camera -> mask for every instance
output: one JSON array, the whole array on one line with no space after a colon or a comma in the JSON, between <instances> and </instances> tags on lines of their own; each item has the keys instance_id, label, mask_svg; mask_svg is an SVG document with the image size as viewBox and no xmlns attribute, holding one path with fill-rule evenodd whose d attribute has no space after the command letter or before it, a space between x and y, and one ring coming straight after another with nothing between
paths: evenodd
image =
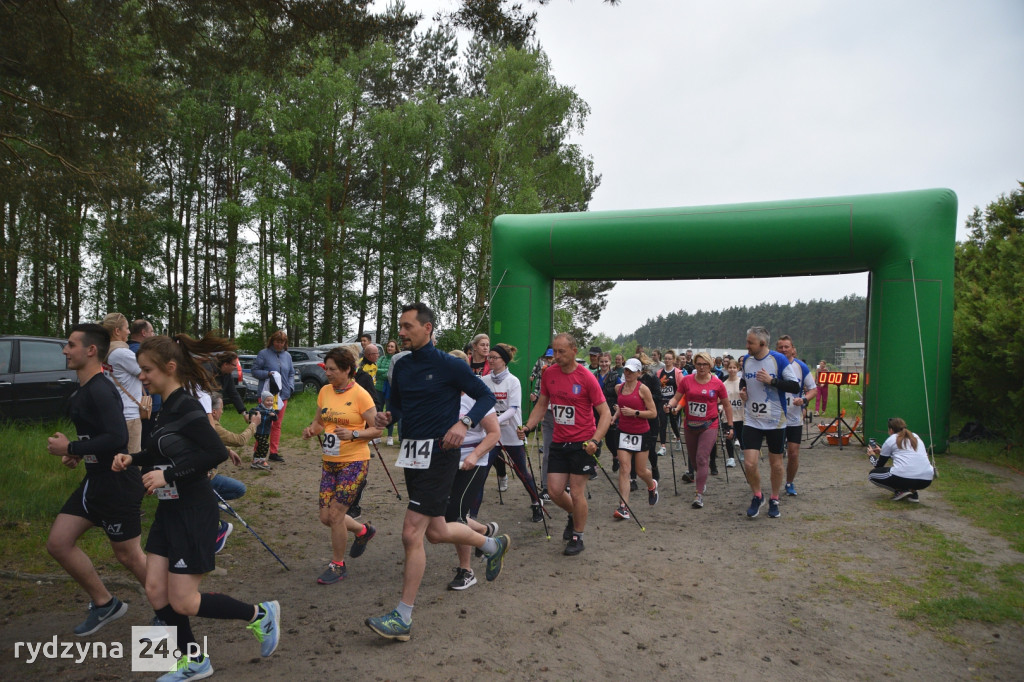
<instances>
[{"instance_id":1,"label":"camera","mask_svg":"<svg viewBox=\"0 0 1024 682\"><path fill-rule=\"evenodd\" d=\"M250 418L259 412L257 409L254 408L252 409L247 410L246 415L248 415Z\"/></svg>"}]
</instances>

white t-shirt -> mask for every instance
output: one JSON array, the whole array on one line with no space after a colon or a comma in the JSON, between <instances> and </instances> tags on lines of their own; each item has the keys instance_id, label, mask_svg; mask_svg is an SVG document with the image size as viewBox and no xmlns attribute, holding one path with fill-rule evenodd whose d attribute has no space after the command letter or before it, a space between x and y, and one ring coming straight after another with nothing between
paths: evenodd
<instances>
[{"instance_id":1,"label":"white t-shirt","mask_svg":"<svg viewBox=\"0 0 1024 682\"><path fill-rule=\"evenodd\" d=\"M787 426L802 426L803 406L798 406L793 404L793 400L799 397L804 397L806 392L816 388L816 384L811 371L803 362L798 359L794 359L789 365L796 376L797 381L801 384L801 390L800 394L785 393L787 404Z\"/></svg>"},{"instance_id":2,"label":"white t-shirt","mask_svg":"<svg viewBox=\"0 0 1024 682\"><path fill-rule=\"evenodd\" d=\"M732 407L733 421L744 421L744 403L740 396L740 379L738 373L736 378L731 380L729 379L724 380L723 383L727 389L728 399Z\"/></svg>"},{"instance_id":3,"label":"white t-shirt","mask_svg":"<svg viewBox=\"0 0 1024 682\"><path fill-rule=\"evenodd\" d=\"M888 437L881 447L881 455L891 457L892 463L890 470L890 474L905 478L924 480L932 480L934 476L934 471L929 461L927 452L922 439L919 435L913 434L917 440L917 446L914 450L909 448L910 442L904 442L907 447L901 448L897 446L897 433Z\"/></svg>"},{"instance_id":4,"label":"white t-shirt","mask_svg":"<svg viewBox=\"0 0 1024 682\"><path fill-rule=\"evenodd\" d=\"M502 373L500 382L496 381L494 372L480 377L484 384L492 391L496 399L495 410L497 414L501 432L500 443L504 445L522 445L523 441L517 437L517 428L522 425L522 394L520 381L506 369Z\"/></svg>"},{"instance_id":5,"label":"white t-shirt","mask_svg":"<svg viewBox=\"0 0 1024 682\"><path fill-rule=\"evenodd\" d=\"M760 369L765 369L772 378L781 378L799 381L786 357L776 351L770 351L765 357L759 360L751 355L744 356L742 363L742 374L746 380L747 400L744 405L744 425L764 430L772 430L784 428L787 422L786 416L784 392L780 389L758 381L756 375Z\"/></svg>"},{"instance_id":6,"label":"white t-shirt","mask_svg":"<svg viewBox=\"0 0 1024 682\"><path fill-rule=\"evenodd\" d=\"M461 451L460 462L465 460L485 437L486 433L481 421L473 427L468 429L463 441ZM460 418L466 416L473 407L476 401L463 393L461 397L460 408ZM489 462L489 451L483 454L477 461L476 466L486 466ZM484 416L495 414L495 410L492 407Z\"/></svg>"},{"instance_id":7,"label":"white t-shirt","mask_svg":"<svg viewBox=\"0 0 1024 682\"><path fill-rule=\"evenodd\" d=\"M116 348L110 351L107 358L107 364L111 366L113 376L121 386L118 390L123 406L123 413L126 420L139 419L139 409L136 401L141 399L143 392L143 386L139 378L140 370L135 353L125 346ZM135 398L129 397L126 392Z\"/></svg>"}]
</instances>

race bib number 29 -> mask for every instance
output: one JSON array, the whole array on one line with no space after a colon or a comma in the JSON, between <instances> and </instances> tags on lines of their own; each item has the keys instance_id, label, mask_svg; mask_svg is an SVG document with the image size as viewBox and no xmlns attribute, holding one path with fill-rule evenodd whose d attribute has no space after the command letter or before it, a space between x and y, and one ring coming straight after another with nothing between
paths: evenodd
<instances>
[{"instance_id":1,"label":"race bib number 29","mask_svg":"<svg viewBox=\"0 0 1024 682\"><path fill-rule=\"evenodd\" d=\"M338 456L340 453L340 440L335 433L329 433L324 436L322 444L322 451L325 456Z\"/></svg>"},{"instance_id":2,"label":"race bib number 29","mask_svg":"<svg viewBox=\"0 0 1024 682\"><path fill-rule=\"evenodd\" d=\"M554 420L556 424L574 426L575 424L575 407L570 405L553 405L552 408Z\"/></svg>"},{"instance_id":3,"label":"race bib number 29","mask_svg":"<svg viewBox=\"0 0 1024 682\"><path fill-rule=\"evenodd\" d=\"M429 469L434 440L403 440L400 445L399 452L399 457L395 465L402 468L415 469Z\"/></svg>"}]
</instances>

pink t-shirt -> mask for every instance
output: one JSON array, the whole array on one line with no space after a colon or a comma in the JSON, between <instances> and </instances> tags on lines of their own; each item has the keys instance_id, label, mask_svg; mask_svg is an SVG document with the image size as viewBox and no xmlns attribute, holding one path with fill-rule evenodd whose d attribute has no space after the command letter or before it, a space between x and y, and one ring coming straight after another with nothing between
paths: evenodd
<instances>
[{"instance_id":1,"label":"pink t-shirt","mask_svg":"<svg viewBox=\"0 0 1024 682\"><path fill-rule=\"evenodd\" d=\"M554 419L553 442L581 442L592 438L596 430L593 408L606 401L597 379L588 369L579 363L573 373L565 374L558 365L553 364L544 370L541 380L541 394L547 396Z\"/></svg>"},{"instance_id":2,"label":"pink t-shirt","mask_svg":"<svg viewBox=\"0 0 1024 682\"><path fill-rule=\"evenodd\" d=\"M702 384L697 381L695 375L686 375L679 383L680 392L684 394L685 406L685 417L686 426L692 428L702 428L715 426L718 419L718 409L717 405L720 397L728 399L727 391L722 381L713 375L707 383Z\"/></svg>"}]
</instances>

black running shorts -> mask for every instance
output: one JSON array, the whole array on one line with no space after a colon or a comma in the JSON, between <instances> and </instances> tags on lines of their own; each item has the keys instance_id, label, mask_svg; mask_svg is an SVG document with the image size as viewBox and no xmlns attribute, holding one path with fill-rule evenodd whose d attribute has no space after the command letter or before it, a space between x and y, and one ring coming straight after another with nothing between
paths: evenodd
<instances>
[{"instance_id":1,"label":"black running shorts","mask_svg":"<svg viewBox=\"0 0 1024 682\"><path fill-rule=\"evenodd\" d=\"M141 536L141 501L145 493L140 471L137 467L129 467L125 472L87 475L61 508L60 513L81 517L102 528L111 542L122 542Z\"/></svg>"},{"instance_id":2,"label":"black running shorts","mask_svg":"<svg viewBox=\"0 0 1024 682\"><path fill-rule=\"evenodd\" d=\"M213 570L215 566L215 547L219 525L219 511L216 504L203 504L196 506L182 506L179 501L163 501L158 504L154 520L145 547L145 552L167 558L170 573L183 574L203 574Z\"/></svg>"},{"instance_id":3,"label":"black running shorts","mask_svg":"<svg viewBox=\"0 0 1024 682\"><path fill-rule=\"evenodd\" d=\"M572 443L560 443L552 442L548 460L548 473L584 475L590 475L594 470L596 465L594 457L586 453L582 442Z\"/></svg>"},{"instance_id":4,"label":"black running shorts","mask_svg":"<svg viewBox=\"0 0 1024 682\"><path fill-rule=\"evenodd\" d=\"M470 470L458 470L455 477L445 515L446 521L453 522L460 521L465 523L472 503L479 497L486 482L490 467L486 466L475 466Z\"/></svg>"},{"instance_id":5,"label":"black running shorts","mask_svg":"<svg viewBox=\"0 0 1024 682\"><path fill-rule=\"evenodd\" d=\"M445 516L449 498L460 462L460 448L442 450L435 445L429 469L404 469L409 502L408 509L427 516L436 517Z\"/></svg>"},{"instance_id":6,"label":"black running shorts","mask_svg":"<svg viewBox=\"0 0 1024 682\"><path fill-rule=\"evenodd\" d=\"M790 425L785 428L785 439L787 443L801 443L802 437L802 425Z\"/></svg>"},{"instance_id":7,"label":"black running shorts","mask_svg":"<svg viewBox=\"0 0 1024 682\"><path fill-rule=\"evenodd\" d=\"M749 425L744 425L742 435L742 450L760 450L763 441L766 441L769 452L773 454L782 454L784 449L785 441L785 429L780 428L767 430L753 427Z\"/></svg>"}]
</instances>

